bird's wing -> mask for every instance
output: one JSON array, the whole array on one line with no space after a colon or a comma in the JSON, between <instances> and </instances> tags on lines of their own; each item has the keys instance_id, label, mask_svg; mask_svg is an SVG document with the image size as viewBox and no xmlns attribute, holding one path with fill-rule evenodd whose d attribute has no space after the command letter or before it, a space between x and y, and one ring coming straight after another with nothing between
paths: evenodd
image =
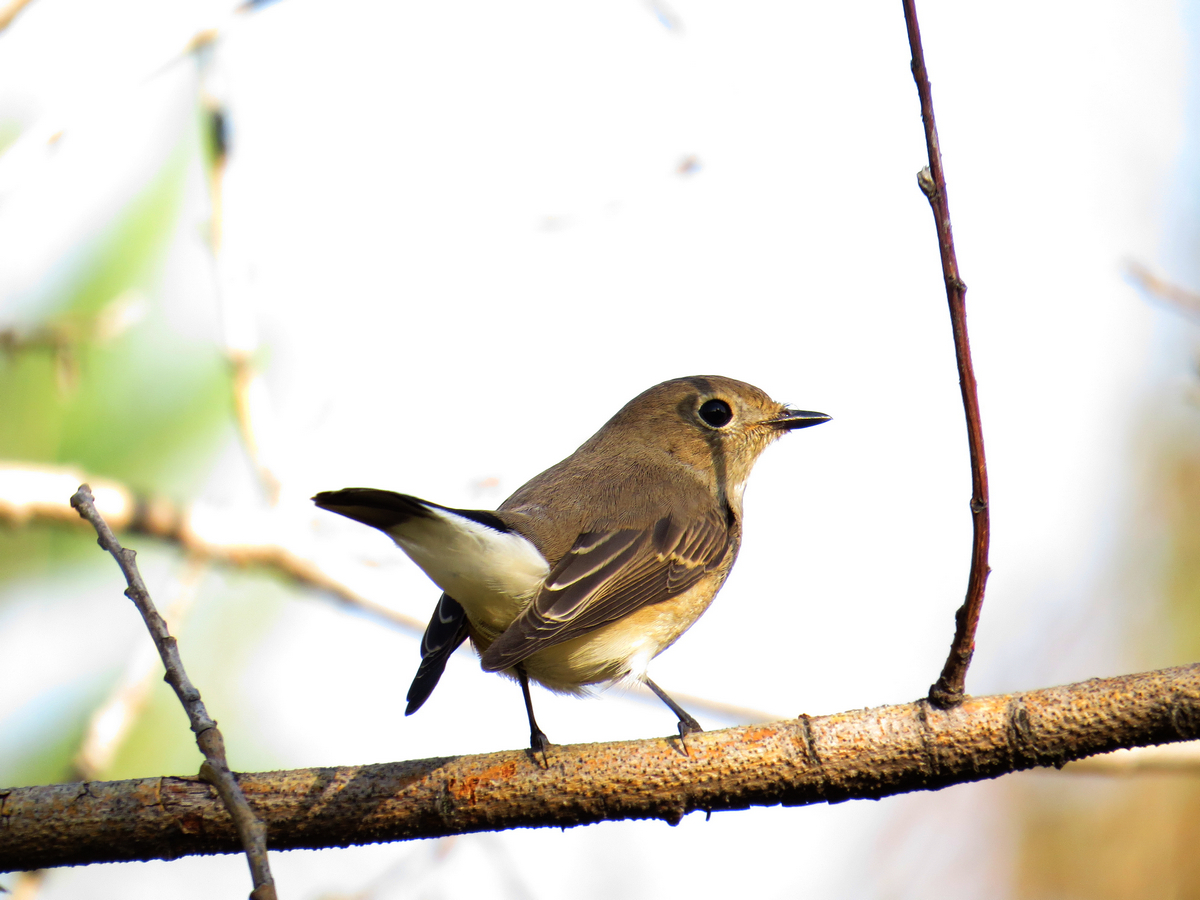
<instances>
[{"instance_id":1,"label":"bird's wing","mask_svg":"<svg viewBox=\"0 0 1200 900\"><path fill-rule=\"evenodd\" d=\"M468 637L467 619L463 607L448 594L442 593L421 643L421 662L407 695L406 715L411 715L421 707L431 694L444 671L448 658Z\"/></svg>"},{"instance_id":2,"label":"bird's wing","mask_svg":"<svg viewBox=\"0 0 1200 900\"><path fill-rule=\"evenodd\" d=\"M625 617L643 607L669 599L691 588L706 574L721 566L733 539L728 520L715 509L708 514L688 519L674 515L665 516L649 527L588 532L581 535L570 550L551 571L535 602L483 653L482 668L494 672L514 666L540 650L571 639Z\"/></svg>"}]
</instances>

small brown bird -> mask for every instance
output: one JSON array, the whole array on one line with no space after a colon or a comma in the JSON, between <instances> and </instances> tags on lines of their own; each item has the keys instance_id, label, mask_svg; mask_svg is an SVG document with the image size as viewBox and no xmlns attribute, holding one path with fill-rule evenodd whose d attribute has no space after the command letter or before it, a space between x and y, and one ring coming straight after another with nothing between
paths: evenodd
<instances>
[{"instance_id":1,"label":"small brown bird","mask_svg":"<svg viewBox=\"0 0 1200 900\"><path fill-rule=\"evenodd\" d=\"M785 432L829 421L826 414L787 408L750 384L719 376L696 376L663 382L634 398L570 456L526 483L494 512L448 508L404 494L360 487L316 494L316 505L382 530L444 591L422 640L421 663L407 696L406 715L416 712L433 691L451 653L469 637L481 656L483 670L515 675L523 690L534 750L544 752L549 742L533 716L529 678L555 691L580 694L586 686L632 677L643 682L677 715L680 738L701 729L698 723L645 674L650 661L673 643L706 610L729 573L740 546L743 490L760 452Z\"/></svg>"}]
</instances>

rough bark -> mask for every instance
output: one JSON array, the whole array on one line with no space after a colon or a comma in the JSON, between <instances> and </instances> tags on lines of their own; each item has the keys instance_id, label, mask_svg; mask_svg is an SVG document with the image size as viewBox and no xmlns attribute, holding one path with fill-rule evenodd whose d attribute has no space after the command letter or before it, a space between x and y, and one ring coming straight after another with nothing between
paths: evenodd
<instances>
[{"instance_id":1,"label":"rough bark","mask_svg":"<svg viewBox=\"0 0 1200 900\"><path fill-rule=\"evenodd\" d=\"M676 824L686 813L874 798L980 780L1039 766L1054 766L1113 749L1179 741L1200 736L1200 664L1009 695L974 698L943 712L926 701L690 735L685 756L677 738L552 747L546 769L525 750L374 765L239 775L239 782L255 811L267 825L270 849L320 848L521 827L564 827L608 820L657 818ZM241 852L233 826L214 789L197 778L160 777L118 782L96 782L0 790L0 871L100 862L170 858L193 854Z\"/></svg>"}]
</instances>

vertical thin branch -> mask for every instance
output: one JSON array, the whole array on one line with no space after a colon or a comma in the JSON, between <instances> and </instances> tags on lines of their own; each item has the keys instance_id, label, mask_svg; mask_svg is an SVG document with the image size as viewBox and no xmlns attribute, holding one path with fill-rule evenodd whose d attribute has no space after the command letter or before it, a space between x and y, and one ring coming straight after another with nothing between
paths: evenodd
<instances>
[{"instance_id":1,"label":"vertical thin branch","mask_svg":"<svg viewBox=\"0 0 1200 900\"><path fill-rule=\"evenodd\" d=\"M99 779L109 768L148 702L154 685L157 665L150 647L139 646L128 662L124 673L108 698L94 710L73 762L70 780L86 782ZM167 609L165 619L178 635L196 598L202 581L209 568L208 562L198 555L191 555L186 560L178 593Z\"/></svg>"},{"instance_id":2,"label":"vertical thin branch","mask_svg":"<svg viewBox=\"0 0 1200 900\"><path fill-rule=\"evenodd\" d=\"M217 299L220 310L226 355L232 371L235 420L244 447L270 505L274 505L280 500L281 481L268 464L263 445L263 412L266 387L255 360L258 339L251 318L242 307L241 290L237 299L230 299L232 285L223 256L223 191L230 152L230 132L229 115L223 103L202 85L211 81L215 40L198 44L195 51L202 81L200 102L205 114L209 154L207 166L210 200L209 241Z\"/></svg>"},{"instance_id":3,"label":"vertical thin branch","mask_svg":"<svg viewBox=\"0 0 1200 900\"><path fill-rule=\"evenodd\" d=\"M153 651L148 649L145 658L140 651L132 658L121 681L108 699L93 712L80 745L64 780L70 782L91 782L100 779L111 763L145 705L153 685L154 668ZM192 555L188 560L180 593L167 612L167 619L178 627L193 602L201 579L208 565L200 556ZM36 869L17 873L8 900L35 900L44 885L48 869Z\"/></svg>"},{"instance_id":4,"label":"vertical thin branch","mask_svg":"<svg viewBox=\"0 0 1200 900\"><path fill-rule=\"evenodd\" d=\"M965 302L966 284L960 279L953 241L946 186L929 82L924 60L914 0L902 0L912 58L911 67L918 91L930 165L918 174L918 184L928 199L934 216L950 313L963 402L966 417L972 476L972 497L970 506L973 521L974 539L966 599L956 614L956 629L950 652L939 678L930 690L929 701L938 707L947 708L960 704L965 696L965 678L974 650L974 640L989 572L988 555L990 525L988 503L988 484L979 406L966 323Z\"/></svg>"},{"instance_id":5,"label":"vertical thin branch","mask_svg":"<svg viewBox=\"0 0 1200 900\"><path fill-rule=\"evenodd\" d=\"M134 551L121 547L112 531L96 509L90 487L84 483L71 498L71 505L97 532L99 545L114 557L126 579L128 586L125 592L139 610L157 648L166 670L166 678L186 711L199 748L205 757L200 776L214 786L233 820L239 839L246 852L254 885L250 900L276 900L276 892L267 859L265 826L255 815L228 766L223 739L215 721L208 714L199 693L185 672L175 638L170 635L165 622L156 610L136 565Z\"/></svg>"}]
</instances>

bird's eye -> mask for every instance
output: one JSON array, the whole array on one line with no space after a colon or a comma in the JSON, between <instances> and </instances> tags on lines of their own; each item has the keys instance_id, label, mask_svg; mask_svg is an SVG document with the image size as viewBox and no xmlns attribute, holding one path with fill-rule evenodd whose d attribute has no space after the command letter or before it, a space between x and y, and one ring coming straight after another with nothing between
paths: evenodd
<instances>
[{"instance_id":1,"label":"bird's eye","mask_svg":"<svg viewBox=\"0 0 1200 900\"><path fill-rule=\"evenodd\" d=\"M710 399L702 404L699 410L699 417L709 426L715 428L721 428L730 422L733 416L731 408L726 401L718 399Z\"/></svg>"}]
</instances>

